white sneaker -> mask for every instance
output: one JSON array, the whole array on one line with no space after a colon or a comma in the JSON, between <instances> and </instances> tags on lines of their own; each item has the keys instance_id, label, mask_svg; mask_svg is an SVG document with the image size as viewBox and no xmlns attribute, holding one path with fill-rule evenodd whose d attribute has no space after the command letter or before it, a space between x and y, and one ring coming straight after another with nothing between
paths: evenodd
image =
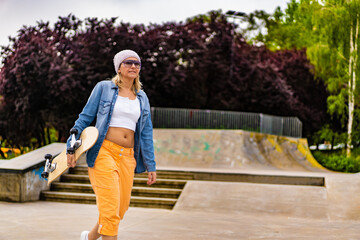
<instances>
[{"instance_id":1,"label":"white sneaker","mask_svg":"<svg viewBox=\"0 0 360 240\"><path fill-rule=\"evenodd\" d=\"M88 235L89 231L84 231L81 233L80 240L88 240Z\"/></svg>"}]
</instances>

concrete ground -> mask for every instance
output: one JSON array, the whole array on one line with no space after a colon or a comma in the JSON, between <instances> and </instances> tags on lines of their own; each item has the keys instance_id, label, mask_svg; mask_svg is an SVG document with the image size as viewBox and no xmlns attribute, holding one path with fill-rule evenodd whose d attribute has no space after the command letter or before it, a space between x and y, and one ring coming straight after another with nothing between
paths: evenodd
<instances>
[{"instance_id":1,"label":"concrete ground","mask_svg":"<svg viewBox=\"0 0 360 240\"><path fill-rule=\"evenodd\" d=\"M279 175L312 177L317 175L325 178L325 186L280 185L232 182L188 181L176 205L173 210L130 208L120 224L118 239L134 240L144 239L165 240L209 240L246 239L327 240L338 239L345 240L360 239L360 174L339 174L323 171L317 172L306 144L291 139L287 140L270 136L263 137L249 133L238 133L225 132L213 134L203 133L191 138L173 133L159 137L155 145L158 152L165 153L161 162L161 154L157 157L160 168L165 165L168 170L191 168L186 170L207 171L226 173L245 173L275 177ZM97 221L98 214L96 205L61 203L36 201L38 202L16 203L0 202L0 240L50 240L79 239L81 231L91 229ZM24 159L20 159L24 169L34 163L26 163ZM0 165L10 169L11 166ZM188 163L183 166L177 163ZM253 154L255 161L251 161Z\"/></svg>"},{"instance_id":2,"label":"concrete ground","mask_svg":"<svg viewBox=\"0 0 360 240\"><path fill-rule=\"evenodd\" d=\"M252 213L205 211L168 210L137 208L130 208L126 214L124 220L120 223L118 239L136 240L141 239L157 239L161 240L192 239L222 240L227 239L313 239L321 240L344 239L360 239L360 221L331 221L324 219L291 218L286 216L266 214ZM40 201L28 203L0 203L0 239L9 240L15 239L28 240L50 240L79 239L80 232L93 226L97 219L97 209L95 205L45 202Z\"/></svg>"},{"instance_id":3,"label":"concrete ground","mask_svg":"<svg viewBox=\"0 0 360 240\"><path fill-rule=\"evenodd\" d=\"M171 240L198 239L214 240L239 239L284 239L289 240L298 239L321 240L342 239L346 240L360 239L360 214L358 193L360 189L359 174L326 174L326 186L322 187L314 186L301 186L268 184L198 181L188 181L176 205L173 210L138 208L133 207L129 209L119 227L118 239L136 240L141 239ZM29 240L50 240L79 239L81 231L91 229L97 221L98 214L96 205L77 204L37 201L36 202L16 203L0 202L0 240L10 240L14 239Z\"/></svg>"}]
</instances>

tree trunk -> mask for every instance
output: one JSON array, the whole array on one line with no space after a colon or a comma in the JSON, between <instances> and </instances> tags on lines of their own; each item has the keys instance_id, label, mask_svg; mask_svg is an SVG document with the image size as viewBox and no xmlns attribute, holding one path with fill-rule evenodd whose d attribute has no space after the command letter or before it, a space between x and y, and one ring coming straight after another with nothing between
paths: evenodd
<instances>
[{"instance_id":1,"label":"tree trunk","mask_svg":"<svg viewBox=\"0 0 360 240\"><path fill-rule=\"evenodd\" d=\"M348 106L349 110L347 138L347 150L346 148L347 157L351 156L352 131L354 112L355 101L356 79L357 55L358 39L359 28L358 17L356 21L355 31L355 35L353 35L353 29L351 26L350 35L350 49L349 70L349 84L348 95L349 93L348 100L349 101Z\"/></svg>"},{"instance_id":2,"label":"tree trunk","mask_svg":"<svg viewBox=\"0 0 360 240\"><path fill-rule=\"evenodd\" d=\"M62 140L62 132L60 129L58 132L58 137L57 142L61 142Z\"/></svg>"}]
</instances>

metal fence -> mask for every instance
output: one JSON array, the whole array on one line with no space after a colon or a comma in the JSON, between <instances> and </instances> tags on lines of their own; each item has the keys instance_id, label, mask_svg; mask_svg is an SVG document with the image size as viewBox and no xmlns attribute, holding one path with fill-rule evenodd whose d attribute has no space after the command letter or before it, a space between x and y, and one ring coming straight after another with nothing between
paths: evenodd
<instances>
[{"instance_id":1,"label":"metal fence","mask_svg":"<svg viewBox=\"0 0 360 240\"><path fill-rule=\"evenodd\" d=\"M296 117L281 117L268 115L264 114L228 111L210 110L188 109L166 108L155 108L151 108L152 120L154 128L182 128L205 129L239 129L277 135L301 138L302 134L302 122Z\"/></svg>"}]
</instances>

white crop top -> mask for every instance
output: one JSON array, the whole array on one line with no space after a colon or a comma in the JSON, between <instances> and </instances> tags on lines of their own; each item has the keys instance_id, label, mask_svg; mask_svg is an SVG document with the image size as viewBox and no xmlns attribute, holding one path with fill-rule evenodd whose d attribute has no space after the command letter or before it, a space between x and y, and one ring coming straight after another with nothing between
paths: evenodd
<instances>
[{"instance_id":1,"label":"white crop top","mask_svg":"<svg viewBox=\"0 0 360 240\"><path fill-rule=\"evenodd\" d=\"M135 131L136 125L137 122L140 116L140 103L138 99L136 98L135 100L131 100L127 97L124 97L118 96L116 101L110 122L110 127L120 127L129 129Z\"/></svg>"}]
</instances>

